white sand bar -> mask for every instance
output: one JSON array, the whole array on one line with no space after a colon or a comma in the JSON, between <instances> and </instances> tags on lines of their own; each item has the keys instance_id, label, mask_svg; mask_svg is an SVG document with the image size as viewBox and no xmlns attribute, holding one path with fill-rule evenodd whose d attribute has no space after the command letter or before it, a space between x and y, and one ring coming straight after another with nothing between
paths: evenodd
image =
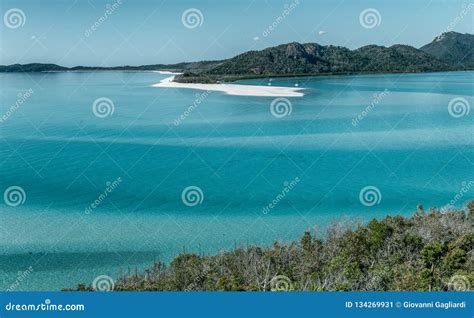
<instances>
[{"instance_id":1,"label":"white sand bar","mask_svg":"<svg viewBox=\"0 0 474 318\"><path fill-rule=\"evenodd\" d=\"M151 71L154 72L161 74L176 75L180 74L181 73L177 73L169 71Z\"/></svg>"},{"instance_id":2,"label":"white sand bar","mask_svg":"<svg viewBox=\"0 0 474 318\"><path fill-rule=\"evenodd\" d=\"M207 84L173 82L175 75L162 80L158 83L153 85L153 87L172 88L184 88L202 90L223 92L230 95L251 96L287 97L300 97L304 95L301 91L304 89L300 88L283 87L271 86L244 85L234 84Z\"/></svg>"}]
</instances>

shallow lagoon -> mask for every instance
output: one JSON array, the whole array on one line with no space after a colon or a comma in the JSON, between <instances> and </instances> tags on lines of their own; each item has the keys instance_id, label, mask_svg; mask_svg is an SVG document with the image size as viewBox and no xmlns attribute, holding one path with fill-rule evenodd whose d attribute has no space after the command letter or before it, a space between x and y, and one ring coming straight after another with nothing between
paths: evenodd
<instances>
[{"instance_id":1,"label":"shallow lagoon","mask_svg":"<svg viewBox=\"0 0 474 318\"><path fill-rule=\"evenodd\" d=\"M150 265L154 259L167 261L182 251L210 253L247 244L269 244L275 240L287 241L297 239L305 229L318 228L321 234L329 223L339 219L364 221L389 214L411 214L419 202L427 207L447 205L474 177L474 129L472 114L456 118L447 111L451 99L462 97L473 106L474 72L319 77L241 81L245 84L306 87L306 96L290 99L291 114L278 119L269 109L274 98L235 96L184 89L152 88L152 84L167 76L154 73L111 72L83 73L1 74L1 114L5 114L18 99L18 94L32 88L33 94L0 124L0 187L2 191L13 185L23 187L27 201L15 208L1 202L0 246L0 287L3 291L16 282L21 272L32 266L31 274L17 286L16 290L56 290L83 282L90 284L96 276L104 274L116 277L119 272ZM182 190L189 186L198 186L203 192L203 203L190 207L182 202ZM101 97L109 98L114 104L114 113L104 118L94 116L92 102ZM362 204L358 195L365 186L375 186L380 192L380 202L372 206ZM118 177L122 181L89 213L84 212ZM296 177L299 181L268 211L264 210ZM472 188L454 204L460 206L473 196ZM361 114L366 114L355 126L352 120ZM176 126L175 120L184 114L184 119ZM383 98L376 98L387 89Z\"/></svg>"}]
</instances>

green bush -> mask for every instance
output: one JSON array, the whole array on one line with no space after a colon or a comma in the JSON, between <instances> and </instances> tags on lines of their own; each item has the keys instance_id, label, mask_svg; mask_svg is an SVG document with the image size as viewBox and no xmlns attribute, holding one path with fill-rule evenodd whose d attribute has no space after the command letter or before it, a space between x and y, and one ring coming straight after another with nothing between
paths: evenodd
<instances>
[{"instance_id":1,"label":"green bush","mask_svg":"<svg viewBox=\"0 0 474 318\"><path fill-rule=\"evenodd\" d=\"M364 225L343 226L335 224L327 229L327 233L321 238L316 238L307 230L299 241L286 244L276 242L270 247L249 246L210 256L200 256L192 254L180 254L168 265L158 262L143 272L124 275L116 281L115 290L147 290L178 291L182 290L209 291L264 291L277 290L322 291L345 290L395 290L469 290L474 282L474 258L473 254L474 242L474 228L472 216L472 202L466 210L451 211L444 214L435 208L425 213L421 207L412 217L388 216L381 220L373 220ZM75 290L84 291L93 289L81 283Z\"/></svg>"}]
</instances>

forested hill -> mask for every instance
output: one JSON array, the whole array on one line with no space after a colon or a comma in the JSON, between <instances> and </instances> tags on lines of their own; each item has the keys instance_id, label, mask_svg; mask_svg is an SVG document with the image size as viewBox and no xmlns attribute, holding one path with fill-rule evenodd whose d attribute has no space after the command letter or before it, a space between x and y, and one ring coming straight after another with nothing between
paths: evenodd
<instances>
[{"instance_id":1,"label":"forested hill","mask_svg":"<svg viewBox=\"0 0 474 318\"><path fill-rule=\"evenodd\" d=\"M454 32L446 32L437 37L430 43L420 48L424 51L446 62L463 67L467 67L474 68L474 35L468 34L462 34Z\"/></svg>"},{"instance_id":2,"label":"forested hill","mask_svg":"<svg viewBox=\"0 0 474 318\"><path fill-rule=\"evenodd\" d=\"M295 42L265 49L261 51L252 51L244 53L226 61L206 73L213 74L297 74L332 72L408 72L442 70L452 68L449 64L445 63L423 51L404 45L396 45L388 47L373 45L365 46L355 50L350 50L344 47L334 46L324 46L314 43L301 44Z\"/></svg>"},{"instance_id":3,"label":"forested hill","mask_svg":"<svg viewBox=\"0 0 474 318\"><path fill-rule=\"evenodd\" d=\"M185 71L183 75L177 77L177 81L186 82L203 82L230 81L242 78L288 76L297 76L327 74L400 73L446 71L474 69L474 62L472 61L473 35L450 32L441 35L435 39L433 43L418 49L411 46L398 44L387 47L375 45L369 45L353 50L344 47L331 45L325 46L314 43L307 43L303 44L294 42L264 49L259 51L250 51L221 62L211 69L193 72Z\"/></svg>"}]
</instances>

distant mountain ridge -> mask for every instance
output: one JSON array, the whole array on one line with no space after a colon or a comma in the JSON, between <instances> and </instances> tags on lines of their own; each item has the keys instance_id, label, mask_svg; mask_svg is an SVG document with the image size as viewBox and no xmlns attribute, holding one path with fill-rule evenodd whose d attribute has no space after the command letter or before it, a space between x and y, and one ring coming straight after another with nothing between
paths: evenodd
<instances>
[{"instance_id":1,"label":"distant mountain ridge","mask_svg":"<svg viewBox=\"0 0 474 318\"><path fill-rule=\"evenodd\" d=\"M69 68L53 64L34 63L24 64L0 65L0 72L33 72L78 71L153 71L157 70L180 71L192 71L196 69L200 71L204 71L218 65L222 61L202 61L198 62L191 62L187 63L185 62L174 64L156 64L152 65L130 66L103 67L91 66L77 66Z\"/></svg>"},{"instance_id":2,"label":"distant mountain ridge","mask_svg":"<svg viewBox=\"0 0 474 318\"><path fill-rule=\"evenodd\" d=\"M353 50L344 47L331 45L325 46L314 43L300 43L294 42L271 47L258 51L248 51L229 59L217 61L186 62L168 65L162 64L135 66L101 67L92 67L80 66L69 68L53 64L34 64L0 66L0 72L33 72L56 71L99 71L106 70L129 71L143 71L164 70L182 72L175 80L183 82L205 82L228 81L245 78L276 76L296 76L326 74L368 73L400 73L442 71L474 69L473 54L473 35L448 32L437 37L430 43L418 49L411 46L398 44L388 47L373 45L369 45Z\"/></svg>"},{"instance_id":3,"label":"distant mountain ridge","mask_svg":"<svg viewBox=\"0 0 474 318\"><path fill-rule=\"evenodd\" d=\"M462 34L454 32L446 32L438 36L430 43L420 48L422 50L434 56L443 61L460 66L470 67L474 67L474 35L468 34Z\"/></svg>"}]
</instances>

